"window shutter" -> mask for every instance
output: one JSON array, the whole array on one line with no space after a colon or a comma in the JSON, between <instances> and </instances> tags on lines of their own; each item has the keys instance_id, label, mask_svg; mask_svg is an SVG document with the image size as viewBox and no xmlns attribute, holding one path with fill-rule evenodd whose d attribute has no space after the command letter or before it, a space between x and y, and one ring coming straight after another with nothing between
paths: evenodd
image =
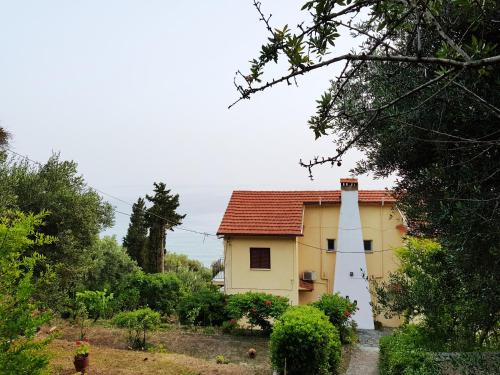
<instances>
[{"instance_id":1,"label":"window shutter","mask_svg":"<svg viewBox=\"0 0 500 375\"><path fill-rule=\"evenodd\" d=\"M270 259L270 248L250 248L250 268L257 269L269 269L271 268Z\"/></svg>"}]
</instances>

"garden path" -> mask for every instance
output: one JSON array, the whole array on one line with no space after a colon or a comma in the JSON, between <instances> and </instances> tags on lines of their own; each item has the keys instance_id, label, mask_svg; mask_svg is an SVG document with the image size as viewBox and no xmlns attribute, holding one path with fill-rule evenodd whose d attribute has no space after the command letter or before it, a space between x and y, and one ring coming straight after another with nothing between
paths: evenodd
<instances>
[{"instance_id":1,"label":"garden path","mask_svg":"<svg viewBox=\"0 0 500 375\"><path fill-rule=\"evenodd\" d=\"M380 337L384 335L390 334L391 331L387 330L380 331L378 330L360 330L358 332L359 342L352 352L350 363L345 375L379 375L378 366L378 361L379 351L378 342Z\"/></svg>"}]
</instances>

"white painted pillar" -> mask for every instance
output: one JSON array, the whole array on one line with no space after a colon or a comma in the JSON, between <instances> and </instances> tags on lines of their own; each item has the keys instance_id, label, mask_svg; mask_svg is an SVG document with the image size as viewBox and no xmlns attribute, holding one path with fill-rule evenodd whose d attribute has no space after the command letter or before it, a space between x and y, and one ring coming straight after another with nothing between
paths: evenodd
<instances>
[{"instance_id":1,"label":"white painted pillar","mask_svg":"<svg viewBox=\"0 0 500 375\"><path fill-rule=\"evenodd\" d=\"M370 295L366 278L368 274L367 269L359 210L358 199L358 186L357 179L341 179L341 200L336 261L333 290L340 293L344 297L348 296L351 301L357 301L358 311L352 316L360 329L374 329L373 315L370 303Z\"/></svg>"}]
</instances>

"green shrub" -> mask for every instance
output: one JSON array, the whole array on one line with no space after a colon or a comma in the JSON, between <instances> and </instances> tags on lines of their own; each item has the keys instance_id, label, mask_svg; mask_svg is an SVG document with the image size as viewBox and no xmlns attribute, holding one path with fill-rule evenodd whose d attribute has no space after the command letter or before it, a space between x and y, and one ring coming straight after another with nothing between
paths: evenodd
<instances>
[{"instance_id":1,"label":"green shrub","mask_svg":"<svg viewBox=\"0 0 500 375\"><path fill-rule=\"evenodd\" d=\"M139 297L138 306L146 306L165 315L173 314L177 308L180 295L180 282L177 276L171 273L155 274L147 274L141 273L131 279L129 286L128 288L137 289L139 293Z\"/></svg>"},{"instance_id":2,"label":"green shrub","mask_svg":"<svg viewBox=\"0 0 500 375\"><path fill-rule=\"evenodd\" d=\"M413 325L408 325L399 329L389 336L381 337L380 342L379 371L381 375L432 375L440 373L434 358L434 354L425 349L425 338L420 327Z\"/></svg>"},{"instance_id":3,"label":"green shrub","mask_svg":"<svg viewBox=\"0 0 500 375\"><path fill-rule=\"evenodd\" d=\"M205 288L182 297L179 304L179 319L182 324L210 326L220 326L228 317L226 309L226 296L213 287L205 287Z\"/></svg>"},{"instance_id":4,"label":"green shrub","mask_svg":"<svg viewBox=\"0 0 500 375\"><path fill-rule=\"evenodd\" d=\"M358 308L357 308L355 304L348 299L341 296L337 293L333 294L323 294L319 300L311 305L323 311L333 325L339 330L341 342L345 344L352 343L355 339L355 327L351 318Z\"/></svg>"},{"instance_id":5,"label":"green shrub","mask_svg":"<svg viewBox=\"0 0 500 375\"><path fill-rule=\"evenodd\" d=\"M122 312L116 315L113 320L113 323L116 327L128 329L128 339L129 345L133 348L140 349L146 349L146 337L148 332L158 329L161 322L161 318L159 313L154 311L149 308L143 308L137 310L126 312Z\"/></svg>"},{"instance_id":6,"label":"green shrub","mask_svg":"<svg viewBox=\"0 0 500 375\"><path fill-rule=\"evenodd\" d=\"M76 292L76 304L83 304L88 314L88 317L94 319L94 323L98 319L102 317L108 317L111 310L110 303L113 299L113 293L108 294L106 290L102 291L92 291L88 290L83 292Z\"/></svg>"},{"instance_id":7,"label":"green shrub","mask_svg":"<svg viewBox=\"0 0 500 375\"><path fill-rule=\"evenodd\" d=\"M341 351L341 345L338 330L329 321L328 317L321 311L315 307L302 305L289 308L275 324L270 339L271 358L273 366L279 373L283 373L286 368L286 373L290 375L297 374L329 374L336 373L340 361Z\"/></svg>"},{"instance_id":8,"label":"green shrub","mask_svg":"<svg viewBox=\"0 0 500 375\"><path fill-rule=\"evenodd\" d=\"M136 309L140 307L139 303L140 301L140 292L138 288L133 286L130 281L125 283L123 287L119 290L115 292L115 298L110 302L112 312L128 311Z\"/></svg>"},{"instance_id":9,"label":"green shrub","mask_svg":"<svg viewBox=\"0 0 500 375\"><path fill-rule=\"evenodd\" d=\"M272 327L270 319L278 319L286 310L289 306L289 302L288 298L264 293L248 292L247 293L231 295L228 302L228 308L229 316L234 319L240 319L246 317L250 324L260 326L263 331L270 331Z\"/></svg>"}]
</instances>

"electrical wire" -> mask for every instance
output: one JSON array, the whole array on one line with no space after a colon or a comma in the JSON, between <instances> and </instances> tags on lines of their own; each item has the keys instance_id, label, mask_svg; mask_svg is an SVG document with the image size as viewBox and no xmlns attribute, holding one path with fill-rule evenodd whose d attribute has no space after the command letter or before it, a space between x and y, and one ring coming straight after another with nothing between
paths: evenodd
<instances>
[{"instance_id":1,"label":"electrical wire","mask_svg":"<svg viewBox=\"0 0 500 375\"><path fill-rule=\"evenodd\" d=\"M210 237L219 239L219 235L200 231L180 226L176 229L204 236L204 239ZM87 185L91 188L102 195L104 195L133 207L133 204L120 198L105 192L90 185ZM40 166L44 165L43 164L26 156L20 154L14 151L7 147L3 148L15 155L16 155ZM359 230L365 228L369 228L377 230L382 230L374 227L364 226L366 227L344 228L338 227L339 230ZM327 249L296 241L300 245L325 251L331 251ZM174 222L161 216L156 214L150 213L152 215L166 221L167 223L175 224ZM395 249L385 249L381 250L373 250L368 253L373 253L389 251L393 251ZM333 251L335 253L361 253L363 252L349 251ZM115 209L114 212L130 217L132 215Z\"/></svg>"},{"instance_id":2,"label":"electrical wire","mask_svg":"<svg viewBox=\"0 0 500 375\"><path fill-rule=\"evenodd\" d=\"M133 204L120 198L96 188L88 184L87 185L93 190L94 190L102 195L106 196L126 204L133 208ZM176 229L204 236L204 238L212 237L216 237L218 239L217 235L188 228L180 226L179 225ZM43 166L43 164L39 162L24 155L18 153L8 147L4 147L5 150L13 154L39 166ZM178 225L180 224L173 221L161 216L154 213L149 212L147 213L151 215L161 219L172 225ZM115 212L125 215L130 217L131 215L115 209Z\"/></svg>"},{"instance_id":3,"label":"electrical wire","mask_svg":"<svg viewBox=\"0 0 500 375\"><path fill-rule=\"evenodd\" d=\"M312 248L319 250L325 251L331 253L340 253L351 254L358 253L363 254L367 253L368 254L382 252L390 251L394 251L394 249L393 248L389 249L376 250L366 251L341 251L325 249L320 247L308 244L307 244L297 241L297 244Z\"/></svg>"}]
</instances>

